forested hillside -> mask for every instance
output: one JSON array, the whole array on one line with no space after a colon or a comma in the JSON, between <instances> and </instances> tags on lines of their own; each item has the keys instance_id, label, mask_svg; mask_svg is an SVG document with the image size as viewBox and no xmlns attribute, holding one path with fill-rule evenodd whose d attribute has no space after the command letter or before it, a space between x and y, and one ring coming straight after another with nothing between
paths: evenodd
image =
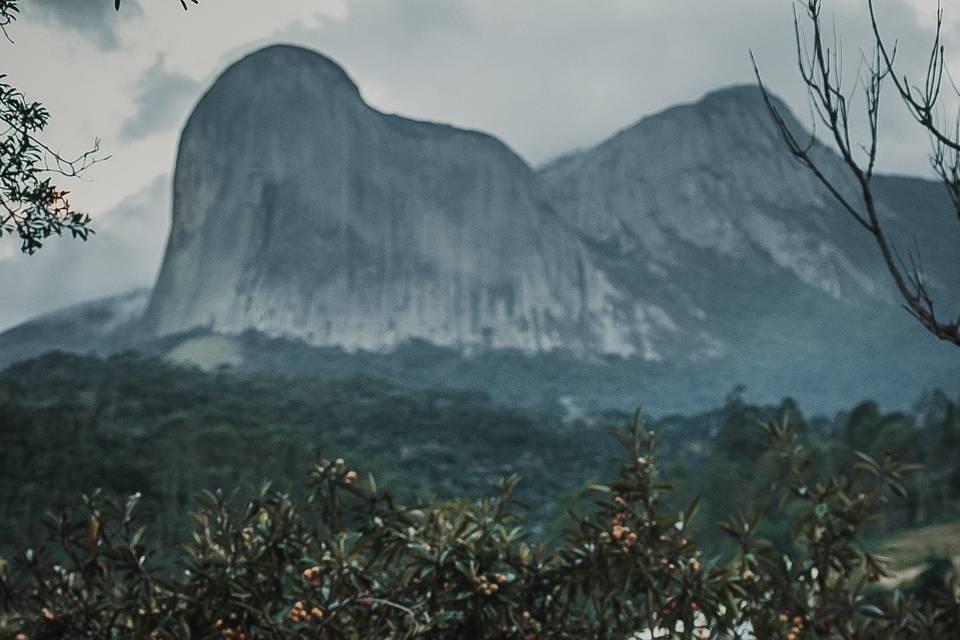
<instances>
[{"instance_id":1,"label":"forested hillside","mask_svg":"<svg viewBox=\"0 0 960 640\"><path fill-rule=\"evenodd\" d=\"M210 373L131 353L104 359L54 353L13 366L0 375L0 543L7 547L33 539L48 510L55 511L97 488L118 497L140 491L157 543L169 551L187 525L193 496L201 489L252 487L267 478L297 494L317 452L346 459L354 468L375 473L381 485L405 498L476 498L489 492L499 478L516 473L523 477L517 495L530 507L533 529L556 536L564 509L590 507L579 491L587 484L612 472L616 445L608 433L630 417L615 411L583 415L576 419L499 406L482 393L444 389L409 390L374 378L271 377L220 370ZM773 513L776 496L770 490L781 462L767 453L759 422L788 417L813 454L815 474L824 476L855 463L854 448L879 458L892 449L903 461L925 463L927 471L909 481L909 499L886 507L884 520L874 526L876 533L958 517L960 490L960 413L954 400L936 392L920 400L913 413L887 413L871 401L832 417L806 417L791 399L769 408L749 404L737 388L715 410L692 416L668 416L653 420L664 474L674 486L677 506L701 494L701 524L709 532L714 522L749 505L751 496ZM765 520L761 530L779 544L790 544L782 521Z\"/></svg>"}]
</instances>

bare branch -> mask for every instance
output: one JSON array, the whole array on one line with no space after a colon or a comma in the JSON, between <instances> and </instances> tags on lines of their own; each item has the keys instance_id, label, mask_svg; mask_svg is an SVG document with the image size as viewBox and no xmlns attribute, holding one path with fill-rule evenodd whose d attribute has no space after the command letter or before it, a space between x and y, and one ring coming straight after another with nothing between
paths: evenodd
<instances>
[{"instance_id":1,"label":"bare branch","mask_svg":"<svg viewBox=\"0 0 960 640\"><path fill-rule=\"evenodd\" d=\"M960 346L960 328L957 321L943 323L937 319L918 247L908 255L909 265L903 261L882 225L871 183L876 167L879 148L879 115L883 84L888 77L892 79L898 91L917 121L929 131L936 145L932 161L948 190L960 218L960 119L952 137L943 133L936 123L935 112L941 92L945 66L943 49L940 40L943 17L942 7L938 14L937 35L928 63L926 77L922 88L912 86L906 78L900 81L893 69L897 48L887 49L880 36L873 1L868 2L876 42L869 58L863 53L854 86L847 96L843 90L843 65L842 42L834 23L833 47L825 45L822 18L822 0L805 0L806 14L812 30L810 40L805 40L796 9L794 19L798 68L813 110L830 132L835 148L858 188L861 202L854 206L811 155L816 145L815 130L807 144L800 144L765 87L752 51L751 58L756 78L772 120L790 153L814 175L848 214L873 236L888 271L907 311L935 336ZM857 160L851 135L851 106L857 87L862 83L869 139L868 143L855 145L866 155L863 165Z\"/></svg>"},{"instance_id":2,"label":"bare branch","mask_svg":"<svg viewBox=\"0 0 960 640\"><path fill-rule=\"evenodd\" d=\"M894 55L890 54L881 35L873 0L869 0L871 23L878 51L883 58L883 62L896 88L911 114L938 142L956 151L960 151L960 141L942 131L936 120L936 109L941 93L943 75L946 70L942 41L943 9L939 8L934 42L928 60L923 89L911 84L907 76L899 77L894 69Z\"/></svg>"}]
</instances>

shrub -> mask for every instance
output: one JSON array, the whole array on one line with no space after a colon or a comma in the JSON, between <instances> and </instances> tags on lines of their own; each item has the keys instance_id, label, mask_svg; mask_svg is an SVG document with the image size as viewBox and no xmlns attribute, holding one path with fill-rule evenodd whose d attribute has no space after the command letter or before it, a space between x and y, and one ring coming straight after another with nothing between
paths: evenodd
<instances>
[{"instance_id":1,"label":"shrub","mask_svg":"<svg viewBox=\"0 0 960 640\"><path fill-rule=\"evenodd\" d=\"M51 519L44 543L0 563L0 639L81 638L383 638L571 638L954 638L960 622L960 594L954 569L941 571L937 589L882 590L878 582L889 570L860 544L859 533L875 519L884 500L905 494L901 477L912 468L888 454L881 462L861 454L850 474L815 481L807 477L808 460L789 422L765 425L780 465L781 508L792 517L793 552L785 554L757 534L758 511L732 515L719 526L736 541L738 552L731 557L705 557L689 528L697 510L696 500L681 513L668 512L661 499L669 489L658 477L654 434L646 431L638 417L619 437L627 453L616 480L590 489L597 497L592 516L572 515L565 541L550 547L533 539L522 527L522 506L512 497L518 478L503 479L496 496L475 502L399 505L369 477L363 479L342 460L318 458L309 476L307 498L299 503L266 483L251 500L209 491L199 495L193 534L172 570L150 552L136 518L137 495L119 503L94 492L78 508Z\"/></svg>"}]
</instances>

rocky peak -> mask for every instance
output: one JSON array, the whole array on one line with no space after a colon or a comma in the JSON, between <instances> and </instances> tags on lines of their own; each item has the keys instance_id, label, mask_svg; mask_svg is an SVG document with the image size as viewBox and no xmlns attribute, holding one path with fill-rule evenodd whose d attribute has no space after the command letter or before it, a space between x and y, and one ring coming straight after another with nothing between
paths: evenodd
<instances>
[{"instance_id":1,"label":"rocky peak","mask_svg":"<svg viewBox=\"0 0 960 640\"><path fill-rule=\"evenodd\" d=\"M862 264L848 258L850 253L862 255L865 244L855 228L835 212L833 201L817 179L796 162L785 149L758 88L739 86L712 92L694 104L673 107L643 119L594 147L539 170L544 191L563 218L586 235L603 240L628 237L623 249L651 254L667 268L688 257L692 249L767 268L771 262L833 297L873 292L874 287ZM826 171L844 185L844 171L837 159L818 146ZM790 127L804 136L802 127L784 105L774 97Z\"/></svg>"},{"instance_id":2,"label":"rocky peak","mask_svg":"<svg viewBox=\"0 0 960 640\"><path fill-rule=\"evenodd\" d=\"M560 348L662 357L678 328L667 315L625 299L596 264L589 250L538 193L537 175L502 142L485 134L383 114L366 105L345 73L321 55L290 47L273 47L246 57L225 72L198 104L182 135L174 180L173 224L165 260L145 318L147 331L163 335L200 326L231 333L250 328L353 348L388 348L407 338L422 337L444 345L508 347L532 351Z\"/></svg>"}]
</instances>

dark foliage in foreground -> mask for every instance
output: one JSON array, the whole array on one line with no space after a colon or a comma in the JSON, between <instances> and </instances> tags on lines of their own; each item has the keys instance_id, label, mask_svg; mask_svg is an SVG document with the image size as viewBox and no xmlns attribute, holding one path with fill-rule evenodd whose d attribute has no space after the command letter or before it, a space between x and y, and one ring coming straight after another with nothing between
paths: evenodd
<instances>
[{"instance_id":1,"label":"dark foliage in foreground","mask_svg":"<svg viewBox=\"0 0 960 640\"><path fill-rule=\"evenodd\" d=\"M194 515L195 529L174 573L156 569L136 517L137 496L118 504L92 494L81 508L55 517L45 542L0 564L0 638L527 638L724 637L801 638L953 638L960 622L960 594L955 575L918 590L889 593L875 587L885 565L862 547L860 535L890 495L903 495L902 475L911 469L889 455L879 462L861 453L851 473L818 480L807 477L807 457L790 423L766 424L781 473L782 508L791 514L794 551L786 555L757 535L758 514L737 514L720 525L740 550L730 561L707 558L688 531L697 503L678 513L664 508L664 491L654 453L655 437L638 420L620 436L627 455L614 482L593 487L598 498L589 517L576 517L564 542L549 551L526 534L512 496L517 479L506 479L492 499L403 506L341 460L318 459L310 474L306 498L298 501L265 485L249 502L204 492Z\"/></svg>"},{"instance_id":2,"label":"dark foliage in foreground","mask_svg":"<svg viewBox=\"0 0 960 640\"><path fill-rule=\"evenodd\" d=\"M41 103L27 99L23 93L6 81L6 75L0 74L0 213L0 237L17 234L23 253L35 253L51 235L62 235L67 231L72 237L86 240L91 232L89 215L72 209L66 192L51 181L57 177L74 178L98 161L99 142L90 150L73 159L64 158L40 138L50 119L50 113ZM12 42L7 29L20 16L19 0L0 0L0 38Z\"/></svg>"}]
</instances>

